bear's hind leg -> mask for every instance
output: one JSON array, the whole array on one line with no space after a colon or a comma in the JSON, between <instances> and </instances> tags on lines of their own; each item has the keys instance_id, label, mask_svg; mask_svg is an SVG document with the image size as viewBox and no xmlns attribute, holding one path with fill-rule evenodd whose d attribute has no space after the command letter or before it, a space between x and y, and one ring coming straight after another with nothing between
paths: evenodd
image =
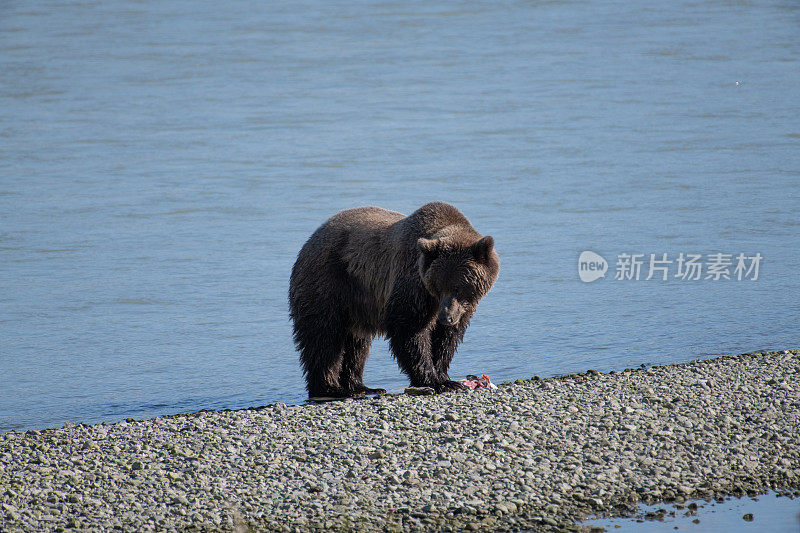
<instances>
[{"instance_id":1,"label":"bear's hind leg","mask_svg":"<svg viewBox=\"0 0 800 533\"><path fill-rule=\"evenodd\" d=\"M363 372L368 357L372 339L366 336L360 336L349 333L345 336L343 354L339 383L344 390L351 395L374 394L382 394L386 392L385 389L375 389L366 387L363 383Z\"/></svg>"},{"instance_id":2,"label":"bear's hind leg","mask_svg":"<svg viewBox=\"0 0 800 533\"><path fill-rule=\"evenodd\" d=\"M327 328L320 328L317 320L312 324L296 320L295 327L295 338L300 354L300 358L306 380L309 398L335 398L346 397L350 395L340 384L340 375L342 370L343 338L343 330L332 325Z\"/></svg>"}]
</instances>

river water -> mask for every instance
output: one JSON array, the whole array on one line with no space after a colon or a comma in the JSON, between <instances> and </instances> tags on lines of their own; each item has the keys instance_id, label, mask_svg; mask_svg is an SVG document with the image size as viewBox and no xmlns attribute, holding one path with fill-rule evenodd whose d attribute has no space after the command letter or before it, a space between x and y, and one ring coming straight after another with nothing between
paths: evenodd
<instances>
[{"instance_id":1,"label":"river water","mask_svg":"<svg viewBox=\"0 0 800 533\"><path fill-rule=\"evenodd\" d=\"M687 361L727 353L799 347L800 250L800 6L787 1L572 2L347 2L43 1L0 4L0 431L58 426L67 421L94 422L201 410L302 402L306 395L292 339L286 298L290 268L306 237L331 214L348 207L375 205L407 213L434 199L460 207L481 233L494 235L502 263L500 278L482 304L454 361L451 376L486 372L494 381ZM376 340L366 373L366 384L399 391L406 383L382 340ZM583 251L593 251L607 261L605 278L582 282L577 261ZM679 254L699 254L704 269L699 280L677 277ZM625 254L644 254L640 279L614 279ZM729 261L728 279L705 278L715 255ZM650 255L673 262L647 281ZM739 253L749 271L736 270Z\"/></svg>"}]
</instances>

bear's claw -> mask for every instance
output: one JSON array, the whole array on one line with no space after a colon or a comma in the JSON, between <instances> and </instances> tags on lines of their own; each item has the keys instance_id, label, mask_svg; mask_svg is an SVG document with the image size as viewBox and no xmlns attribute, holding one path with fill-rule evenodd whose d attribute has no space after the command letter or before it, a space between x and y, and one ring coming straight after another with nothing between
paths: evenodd
<instances>
[{"instance_id":1,"label":"bear's claw","mask_svg":"<svg viewBox=\"0 0 800 533\"><path fill-rule=\"evenodd\" d=\"M362 393L363 393L367 395L377 395L386 394L386 389L380 388L371 388L365 387L357 392Z\"/></svg>"},{"instance_id":2,"label":"bear's claw","mask_svg":"<svg viewBox=\"0 0 800 533\"><path fill-rule=\"evenodd\" d=\"M459 382L450 380L444 382L435 384L433 386L434 390L438 393L450 392L466 390L467 388Z\"/></svg>"}]
</instances>

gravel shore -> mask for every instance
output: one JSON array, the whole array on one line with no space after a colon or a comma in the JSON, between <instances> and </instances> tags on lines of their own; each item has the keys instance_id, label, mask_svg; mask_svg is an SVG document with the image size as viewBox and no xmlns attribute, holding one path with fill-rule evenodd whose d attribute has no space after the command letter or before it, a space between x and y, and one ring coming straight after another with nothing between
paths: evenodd
<instances>
[{"instance_id":1,"label":"gravel shore","mask_svg":"<svg viewBox=\"0 0 800 533\"><path fill-rule=\"evenodd\" d=\"M345 530L578 530L577 520L593 515L631 515L640 501L651 503L761 493L773 488L791 497L800 495L800 350L739 355L683 364L605 374L593 371L558 378L522 380L490 390L429 396L388 395L377 398L288 407L282 404L239 411L207 412L91 426L67 424L59 429L0 435L0 531L97 530Z\"/></svg>"}]
</instances>

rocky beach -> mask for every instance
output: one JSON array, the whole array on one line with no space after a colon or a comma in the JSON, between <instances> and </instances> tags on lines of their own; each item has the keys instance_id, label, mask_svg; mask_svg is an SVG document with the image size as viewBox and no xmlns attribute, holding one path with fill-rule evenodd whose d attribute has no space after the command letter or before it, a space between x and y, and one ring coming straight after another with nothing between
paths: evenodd
<instances>
[{"instance_id":1,"label":"rocky beach","mask_svg":"<svg viewBox=\"0 0 800 533\"><path fill-rule=\"evenodd\" d=\"M397 395L302 406L275 405L238 411L205 412L99 425L65 424L63 428L0 434L0 531L124 530L277 531L579 530L585 517L633 515L641 502L672 502L758 494L771 490L792 498L800 495L800 351L786 350L735 355L683 364L603 373L594 371L545 379L533 378L502 385L497 389L428 396Z\"/></svg>"}]
</instances>

